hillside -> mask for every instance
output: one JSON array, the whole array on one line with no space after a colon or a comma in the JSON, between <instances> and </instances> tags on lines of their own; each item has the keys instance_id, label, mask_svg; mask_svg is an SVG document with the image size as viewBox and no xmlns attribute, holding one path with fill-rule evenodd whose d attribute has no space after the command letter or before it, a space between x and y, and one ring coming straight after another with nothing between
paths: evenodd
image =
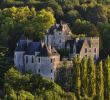
<instances>
[{"instance_id":1,"label":"hillside","mask_svg":"<svg viewBox=\"0 0 110 100\"><path fill-rule=\"evenodd\" d=\"M107 55L110 55L110 0L1 0L0 3L0 98L4 100L53 100L109 100L110 98L110 57ZM22 73L15 68L13 60L15 48L16 48L16 44L19 40L21 36L25 36L33 41L42 40L44 39L44 36L49 28L56 23L62 23L64 22L68 24L72 32L72 37L80 37L84 36L89 37L96 37L96 36L100 37L100 57L99 61L95 64L93 58L88 59L84 58L81 60L77 57L72 60L73 66L68 72L68 66L64 62L60 75L59 73L60 80L56 80L55 82L45 79L39 75L36 75L31 73Z\"/></svg>"}]
</instances>

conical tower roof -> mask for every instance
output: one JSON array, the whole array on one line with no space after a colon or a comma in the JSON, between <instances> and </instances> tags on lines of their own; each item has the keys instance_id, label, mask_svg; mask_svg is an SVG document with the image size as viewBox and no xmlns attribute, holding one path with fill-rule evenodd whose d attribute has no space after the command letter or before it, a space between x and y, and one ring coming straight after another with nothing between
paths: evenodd
<instances>
[{"instance_id":1,"label":"conical tower roof","mask_svg":"<svg viewBox=\"0 0 110 100\"><path fill-rule=\"evenodd\" d=\"M47 57L52 56L52 53L49 51L47 46L46 45L45 43L44 46L43 46L39 55L40 56Z\"/></svg>"}]
</instances>

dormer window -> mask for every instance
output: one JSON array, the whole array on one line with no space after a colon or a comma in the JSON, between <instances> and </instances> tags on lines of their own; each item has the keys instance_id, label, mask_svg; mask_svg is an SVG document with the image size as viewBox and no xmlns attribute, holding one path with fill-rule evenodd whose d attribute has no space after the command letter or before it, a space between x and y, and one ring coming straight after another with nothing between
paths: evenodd
<instances>
[{"instance_id":1,"label":"dormer window","mask_svg":"<svg viewBox=\"0 0 110 100\"><path fill-rule=\"evenodd\" d=\"M28 56L26 56L26 63L28 63Z\"/></svg>"}]
</instances>

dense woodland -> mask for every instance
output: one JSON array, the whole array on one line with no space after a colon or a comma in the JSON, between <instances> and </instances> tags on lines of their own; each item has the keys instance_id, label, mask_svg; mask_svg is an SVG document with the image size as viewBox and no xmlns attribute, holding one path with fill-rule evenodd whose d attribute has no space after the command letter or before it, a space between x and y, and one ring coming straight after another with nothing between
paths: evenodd
<instances>
[{"instance_id":1,"label":"dense woodland","mask_svg":"<svg viewBox=\"0 0 110 100\"><path fill-rule=\"evenodd\" d=\"M110 57L106 58L110 53L110 0L0 0L0 97L4 100L61 100L109 100L110 98ZM26 73L22 74L14 68L12 57L13 59L13 53L15 49L17 43L19 39L23 34L34 41L41 39L43 39L46 32L53 24L57 22L62 22L67 22L71 29L74 36L100 36L100 60L96 65L91 57L88 61L85 57L82 61L78 58L73 58L73 67L70 76L68 76L68 72L66 69L66 63L63 67L61 71L61 80L56 82L60 85L45 79L38 75L34 75L30 73ZM71 76L71 80L67 79Z\"/></svg>"}]
</instances>

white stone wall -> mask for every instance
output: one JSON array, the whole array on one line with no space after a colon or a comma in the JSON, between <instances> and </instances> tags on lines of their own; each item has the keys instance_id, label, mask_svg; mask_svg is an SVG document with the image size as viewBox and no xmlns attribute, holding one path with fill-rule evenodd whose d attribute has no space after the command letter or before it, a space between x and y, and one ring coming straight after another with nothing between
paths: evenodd
<instances>
[{"instance_id":1,"label":"white stone wall","mask_svg":"<svg viewBox=\"0 0 110 100\"><path fill-rule=\"evenodd\" d=\"M35 73L35 64L36 60L35 62L35 56L33 55L26 55L24 56L25 66L25 71L29 71ZM27 61L26 62L26 60L27 60Z\"/></svg>"},{"instance_id":2,"label":"white stone wall","mask_svg":"<svg viewBox=\"0 0 110 100\"><path fill-rule=\"evenodd\" d=\"M36 56L41 52L35 52L35 56Z\"/></svg>"},{"instance_id":3,"label":"white stone wall","mask_svg":"<svg viewBox=\"0 0 110 100\"><path fill-rule=\"evenodd\" d=\"M61 49L59 48L64 48L65 46L65 42L69 39L71 39L71 35L69 34L71 34L71 30L69 28L67 24L63 24L63 28L62 31L60 31L54 30L54 34L51 34L45 35L45 41L46 45L48 41L48 44L50 44L55 47Z\"/></svg>"},{"instance_id":4,"label":"white stone wall","mask_svg":"<svg viewBox=\"0 0 110 100\"><path fill-rule=\"evenodd\" d=\"M46 45L48 41L48 44L54 46L54 35L52 35L48 34L50 35L45 35L45 43Z\"/></svg>"},{"instance_id":5,"label":"white stone wall","mask_svg":"<svg viewBox=\"0 0 110 100\"><path fill-rule=\"evenodd\" d=\"M55 31L53 35L45 35L45 41L46 45L48 41L48 44L50 44L55 47L58 48L64 48L65 46L66 38L65 34L61 31L56 31L56 33Z\"/></svg>"},{"instance_id":6,"label":"white stone wall","mask_svg":"<svg viewBox=\"0 0 110 100\"><path fill-rule=\"evenodd\" d=\"M45 57L37 57L30 55L26 55L24 56L25 64L25 70L28 71L35 73L37 73L46 78L50 79L54 81L55 75L54 77L56 68L57 67L60 60L60 56ZM32 56L34 59L33 63L32 61ZM28 57L28 62L26 62L26 60ZM40 58L40 62L39 60Z\"/></svg>"},{"instance_id":7,"label":"white stone wall","mask_svg":"<svg viewBox=\"0 0 110 100\"><path fill-rule=\"evenodd\" d=\"M51 62L51 59L52 59L51 57L36 57L36 59L37 61L36 61L36 65L38 65L36 66L36 70L38 70L39 71L40 68L40 72L37 73L41 74L43 77L49 78L49 79L54 80L54 65L53 62ZM39 59L40 58L40 62L38 61ZM52 70L52 73L51 70ZM37 66L39 66L37 67ZM39 67L39 69L38 68Z\"/></svg>"},{"instance_id":8,"label":"white stone wall","mask_svg":"<svg viewBox=\"0 0 110 100\"><path fill-rule=\"evenodd\" d=\"M95 60L98 60L99 56L99 38L98 37L94 37L92 38L91 36L90 38L86 38L84 42L80 53L80 58L82 59L85 55L88 59L91 55ZM85 47L87 50L87 52L85 52ZM96 53L95 51L96 48Z\"/></svg>"},{"instance_id":9,"label":"white stone wall","mask_svg":"<svg viewBox=\"0 0 110 100\"><path fill-rule=\"evenodd\" d=\"M66 41L64 33L62 31L58 31L54 33L54 43L55 47L62 48L66 47L65 46L65 41Z\"/></svg>"},{"instance_id":10,"label":"white stone wall","mask_svg":"<svg viewBox=\"0 0 110 100\"><path fill-rule=\"evenodd\" d=\"M14 63L17 68L17 69L22 71L24 68L24 60L23 55L24 57L24 52L22 51L17 51L19 52L16 51L14 55Z\"/></svg>"}]
</instances>

